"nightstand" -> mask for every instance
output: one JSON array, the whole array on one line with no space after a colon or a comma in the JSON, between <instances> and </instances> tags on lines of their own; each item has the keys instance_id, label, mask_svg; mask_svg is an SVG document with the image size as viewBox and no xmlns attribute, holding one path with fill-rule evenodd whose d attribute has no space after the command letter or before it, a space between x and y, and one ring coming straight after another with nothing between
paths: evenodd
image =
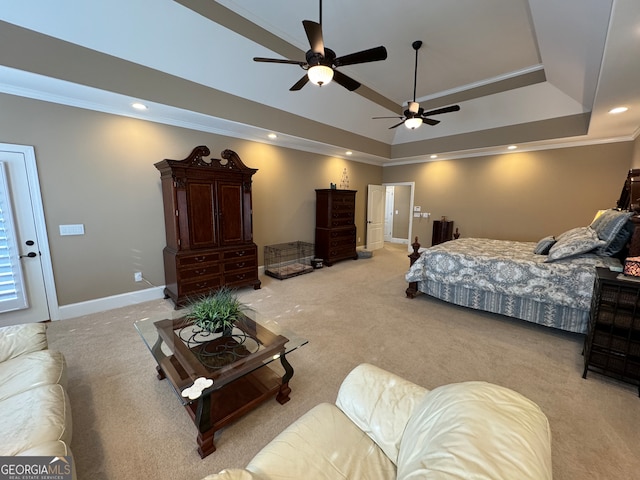
<instances>
[{"instance_id":1,"label":"nightstand","mask_svg":"<svg viewBox=\"0 0 640 480\"><path fill-rule=\"evenodd\" d=\"M640 394L640 281L618 278L619 273L603 268L597 268L588 333L585 339L584 350L584 366L583 378L586 378L588 371L594 371L624 381L638 385Z\"/></svg>"}]
</instances>

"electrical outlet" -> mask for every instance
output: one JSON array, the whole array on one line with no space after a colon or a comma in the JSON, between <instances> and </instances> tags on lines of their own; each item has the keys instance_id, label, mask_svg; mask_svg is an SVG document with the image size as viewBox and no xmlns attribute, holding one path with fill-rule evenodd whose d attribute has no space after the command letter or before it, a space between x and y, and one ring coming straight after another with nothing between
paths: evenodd
<instances>
[{"instance_id":1,"label":"electrical outlet","mask_svg":"<svg viewBox=\"0 0 640 480\"><path fill-rule=\"evenodd\" d=\"M141 282L143 279L142 272L135 272L134 275L134 281L137 282Z\"/></svg>"}]
</instances>

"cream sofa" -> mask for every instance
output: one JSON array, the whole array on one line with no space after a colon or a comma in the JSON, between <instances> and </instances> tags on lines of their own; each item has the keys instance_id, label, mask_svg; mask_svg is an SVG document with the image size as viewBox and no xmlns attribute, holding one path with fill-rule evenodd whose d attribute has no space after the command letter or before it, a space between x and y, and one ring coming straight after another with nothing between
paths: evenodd
<instances>
[{"instance_id":1,"label":"cream sofa","mask_svg":"<svg viewBox=\"0 0 640 480\"><path fill-rule=\"evenodd\" d=\"M0 456L72 456L69 448L72 430L71 413L68 398L65 391L66 381L66 364L62 353L48 350L46 334L46 324L36 323L4 327L0 328Z\"/></svg>"},{"instance_id":2,"label":"cream sofa","mask_svg":"<svg viewBox=\"0 0 640 480\"><path fill-rule=\"evenodd\" d=\"M274 480L309 479L313 480L346 479L433 479L540 480L552 478L549 423L537 405L514 391L484 382L468 382L446 385L429 391L400 377L369 364L362 364L354 369L341 384L335 405L324 403L316 406L297 420L259 452L244 469L230 469L208 476L203 480Z\"/></svg>"}]
</instances>

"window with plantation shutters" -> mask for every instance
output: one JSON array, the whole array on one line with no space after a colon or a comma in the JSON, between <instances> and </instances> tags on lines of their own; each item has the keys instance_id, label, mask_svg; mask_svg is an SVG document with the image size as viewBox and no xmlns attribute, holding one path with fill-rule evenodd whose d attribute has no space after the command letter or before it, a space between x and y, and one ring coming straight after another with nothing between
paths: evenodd
<instances>
[{"instance_id":1,"label":"window with plantation shutters","mask_svg":"<svg viewBox=\"0 0 640 480\"><path fill-rule=\"evenodd\" d=\"M17 240L13 221L11 199L9 193L5 162L0 162L0 312L4 312L26 308L28 306L26 298Z\"/></svg>"}]
</instances>

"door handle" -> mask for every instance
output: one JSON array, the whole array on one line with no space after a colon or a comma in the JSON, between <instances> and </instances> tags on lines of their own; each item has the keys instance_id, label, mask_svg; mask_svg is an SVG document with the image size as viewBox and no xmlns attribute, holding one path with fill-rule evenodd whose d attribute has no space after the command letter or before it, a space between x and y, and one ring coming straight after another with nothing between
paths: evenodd
<instances>
[{"instance_id":1,"label":"door handle","mask_svg":"<svg viewBox=\"0 0 640 480\"><path fill-rule=\"evenodd\" d=\"M25 258L23 257L33 258L37 256L38 255L34 252L29 252L28 254L24 255L20 255L19 258Z\"/></svg>"}]
</instances>

